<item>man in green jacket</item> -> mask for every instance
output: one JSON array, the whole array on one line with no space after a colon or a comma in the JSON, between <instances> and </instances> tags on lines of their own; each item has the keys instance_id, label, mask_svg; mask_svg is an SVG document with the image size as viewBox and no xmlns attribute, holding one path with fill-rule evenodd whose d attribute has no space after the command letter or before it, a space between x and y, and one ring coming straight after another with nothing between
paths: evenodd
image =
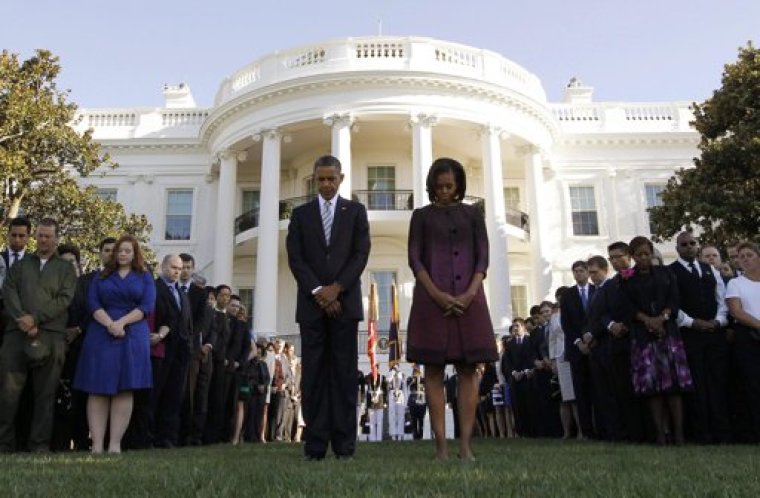
<instances>
[{"instance_id":1,"label":"man in green jacket","mask_svg":"<svg viewBox=\"0 0 760 498\"><path fill-rule=\"evenodd\" d=\"M34 406L29 443L32 452L48 452L51 435L56 391L65 356L65 330L67 323L67 309L75 293L77 279L73 266L57 255L58 225L54 219L44 218L38 225L35 234L37 249L36 254L28 254L10 269L3 285L6 319L5 339L0 352L0 452L10 452L15 450L15 435L14 420L18 407L19 398L29 376L33 379Z\"/></svg>"}]
</instances>

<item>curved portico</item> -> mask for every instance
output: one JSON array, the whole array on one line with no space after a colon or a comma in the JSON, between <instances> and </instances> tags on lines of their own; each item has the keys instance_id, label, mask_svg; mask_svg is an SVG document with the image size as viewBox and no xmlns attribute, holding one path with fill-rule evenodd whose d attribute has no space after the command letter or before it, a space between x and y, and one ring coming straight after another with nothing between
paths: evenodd
<instances>
[{"instance_id":1,"label":"curved portico","mask_svg":"<svg viewBox=\"0 0 760 498\"><path fill-rule=\"evenodd\" d=\"M520 178L530 190L542 171L540 151L550 149L556 131L541 86L535 76L494 53L428 39L412 38L370 38L338 40L266 57L240 70L221 85L215 107L201 129L201 136L219 159L218 204L215 244L214 279L220 282L242 273L232 267L236 256L255 258L254 328L262 335L280 333L288 318L277 314L279 289L289 287L283 241L288 209L311 195L308 180L315 157L329 152L342 160L345 176L340 195L361 199L369 208L372 236L398 242L404 248L411 210L428 202L424 181L433 157L450 156L462 161L468 172L468 194L483 201L491 245L488 293L495 328L502 332L511 320L509 246L525 253L540 240L539 230L520 211L506 209L503 188L511 178ZM240 184L251 184L260 189L259 207L237 219L234 237L230 236L229 217ZM392 178L369 178L379 168L392 168ZM397 250L396 261L405 262L405 251Z\"/></svg>"}]
</instances>

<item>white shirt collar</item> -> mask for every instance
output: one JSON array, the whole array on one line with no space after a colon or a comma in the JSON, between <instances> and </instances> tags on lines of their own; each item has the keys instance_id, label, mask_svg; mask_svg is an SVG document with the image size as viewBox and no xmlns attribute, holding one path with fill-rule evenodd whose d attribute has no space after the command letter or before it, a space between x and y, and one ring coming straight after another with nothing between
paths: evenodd
<instances>
[{"instance_id":1,"label":"white shirt collar","mask_svg":"<svg viewBox=\"0 0 760 498\"><path fill-rule=\"evenodd\" d=\"M690 263L678 256L677 260L685 269L691 273L691 269L689 265ZM702 270L699 264L698 260L695 259L693 262L696 268L697 272L700 277L702 276Z\"/></svg>"},{"instance_id":2,"label":"white shirt collar","mask_svg":"<svg viewBox=\"0 0 760 498\"><path fill-rule=\"evenodd\" d=\"M340 196L336 194L329 202L330 202L330 208L332 211L334 216L336 205L339 197ZM326 201L321 195L318 195L318 196L320 211L321 213L324 209Z\"/></svg>"}]
</instances>

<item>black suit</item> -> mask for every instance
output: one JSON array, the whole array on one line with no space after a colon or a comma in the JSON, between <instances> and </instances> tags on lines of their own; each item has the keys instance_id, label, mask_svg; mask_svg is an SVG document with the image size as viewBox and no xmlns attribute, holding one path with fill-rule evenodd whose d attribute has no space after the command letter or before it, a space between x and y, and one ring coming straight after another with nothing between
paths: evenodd
<instances>
[{"instance_id":1,"label":"black suit","mask_svg":"<svg viewBox=\"0 0 760 498\"><path fill-rule=\"evenodd\" d=\"M534 437L537 433L537 422L534 417L541 415L533 413L531 399L530 380L524 377L517 381L512 375L513 371L521 372L525 370L531 370L535 367L534 362L536 358L535 353L535 348L530 336L525 335L521 340L518 336L511 337L507 343L502 357L501 366L502 372L509 385L515 418L516 430L521 437Z\"/></svg>"},{"instance_id":2,"label":"black suit","mask_svg":"<svg viewBox=\"0 0 760 498\"><path fill-rule=\"evenodd\" d=\"M720 328L710 331L705 331L686 326L680 328L694 385L694 392L684 394L685 412L689 434L695 440L706 443L715 442L728 442L731 435L727 393L728 387L729 356L730 352L724 329ZM691 318L711 321L716 319L720 299L716 295L717 281L711 267L705 263L695 262L700 267L700 275L694 275L676 260L670 266L678 284L681 310Z\"/></svg>"},{"instance_id":3,"label":"black suit","mask_svg":"<svg viewBox=\"0 0 760 498\"><path fill-rule=\"evenodd\" d=\"M590 363L593 381L595 413L597 424L598 436L603 439L642 442L645 438L645 421L649 416L639 399L634 396L631 371L631 339L629 334L615 338L608 329L612 322L621 323L626 319L626 303L620 289L620 276L608 280L596 290L589 311L589 329L594 337L595 344L590 356Z\"/></svg>"},{"instance_id":4,"label":"black suit","mask_svg":"<svg viewBox=\"0 0 760 498\"><path fill-rule=\"evenodd\" d=\"M591 437L593 433L592 384L589 357L581 352L576 342L582 339L584 333L589 331L588 312L584 308L579 289L577 285L564 293L561 303L561 313L560 317L562 328L565 334L565 359L570 362L579 420L584 436ZM595 288L589 283L587 289L588 303L593 300Z\"/></svg>"},{"instance_id":5,"label":"black suit","mask_svg":"<svg viewBox=\"0 0 760 498\"><path fill-rule=\"evenodd\" d=\"M307 456L321 458L325 453L330 442L335 455L351 455L355 452L356 430L357 379L358 359L357 332L358 322L364 318L360 278L366 266L370 249L369 225L365 208L362 204L337 197L329 244L325 238L320 209L319 199L298 207L293 212L288 229L287 248L290 268L297 282L297 296L296 319L300 326L303 354L302 372L303 384L303 413L306 424L304 449ZM315 300L312 291L319 286L327 286L339 282L343 290L338 298L343 312L336 318L329 318Z\"/></svg>"},{"instance_id":6,"label":"black suit","mask_svg":"<svg viewBox=\"0 0 760 498\"><path fill-rule=\"evenodd\" d=\"M186 294L178 290L181 306L178 305L174 295L167 284L161 277L156 282L156 298L154 323L156 333L163 326L169 327L170 331L164 340L165 346L165 353L154 394L155 406L154 410L156 439L157 445L178 444L180 415L191 354L194 350L192 313L189 299Z\"/></svg>"},{"instance_id":7,"label":"black suit","mask_svg":"<svg viewBox=\"0 0 760 498\"><path fill-rule=\"evenodd\" d=\"M534 376L531 380L531 405L532 413L536 414L534 418L536 437L558 437L562 435L561 423L559 417L558 397L552 397L552 380L554 375L550 369L541 368L535 370ZM533 347L534 360L549 360L548 323L534 329L530 335L530 341Z\"/></svg>"},{"instance_id":8,"label":"black suit","mask_svg":"<svg viewBox=\"0 0 760 498\"><path fill-rule=\"evenodd\" d=\"M201 417L205 418L207 410L208 388L211 377L211 361L210 354L203 356L201 349L202 344L213 344L214 339L212 335L214 329L211 326L213 311L208 303L208 293L204 288L191 283L186 289L192 315L193 329L193 351L191 357L183 403L181 430L183 438L191 442L202 426L202 421L197 421Z\"/></svg>"}]
</instances>

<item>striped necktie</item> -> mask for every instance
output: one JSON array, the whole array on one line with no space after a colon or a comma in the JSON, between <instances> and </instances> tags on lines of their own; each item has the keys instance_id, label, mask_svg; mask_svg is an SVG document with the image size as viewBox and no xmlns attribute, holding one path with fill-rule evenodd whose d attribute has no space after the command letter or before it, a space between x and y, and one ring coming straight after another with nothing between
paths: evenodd
<instances>
[{"instance_id":1,"label":"striped necktie","mask_svg":"<svg viewBox=\"0 0 760 498\"><path fill-rule=\"evenodd\" d=\"M326 243L329 245L330 242L331 230L333 222L333 214L331 208L331 201L325 201L324 206L322 213L322 220Z\"/></svg>"}]
</instances>

